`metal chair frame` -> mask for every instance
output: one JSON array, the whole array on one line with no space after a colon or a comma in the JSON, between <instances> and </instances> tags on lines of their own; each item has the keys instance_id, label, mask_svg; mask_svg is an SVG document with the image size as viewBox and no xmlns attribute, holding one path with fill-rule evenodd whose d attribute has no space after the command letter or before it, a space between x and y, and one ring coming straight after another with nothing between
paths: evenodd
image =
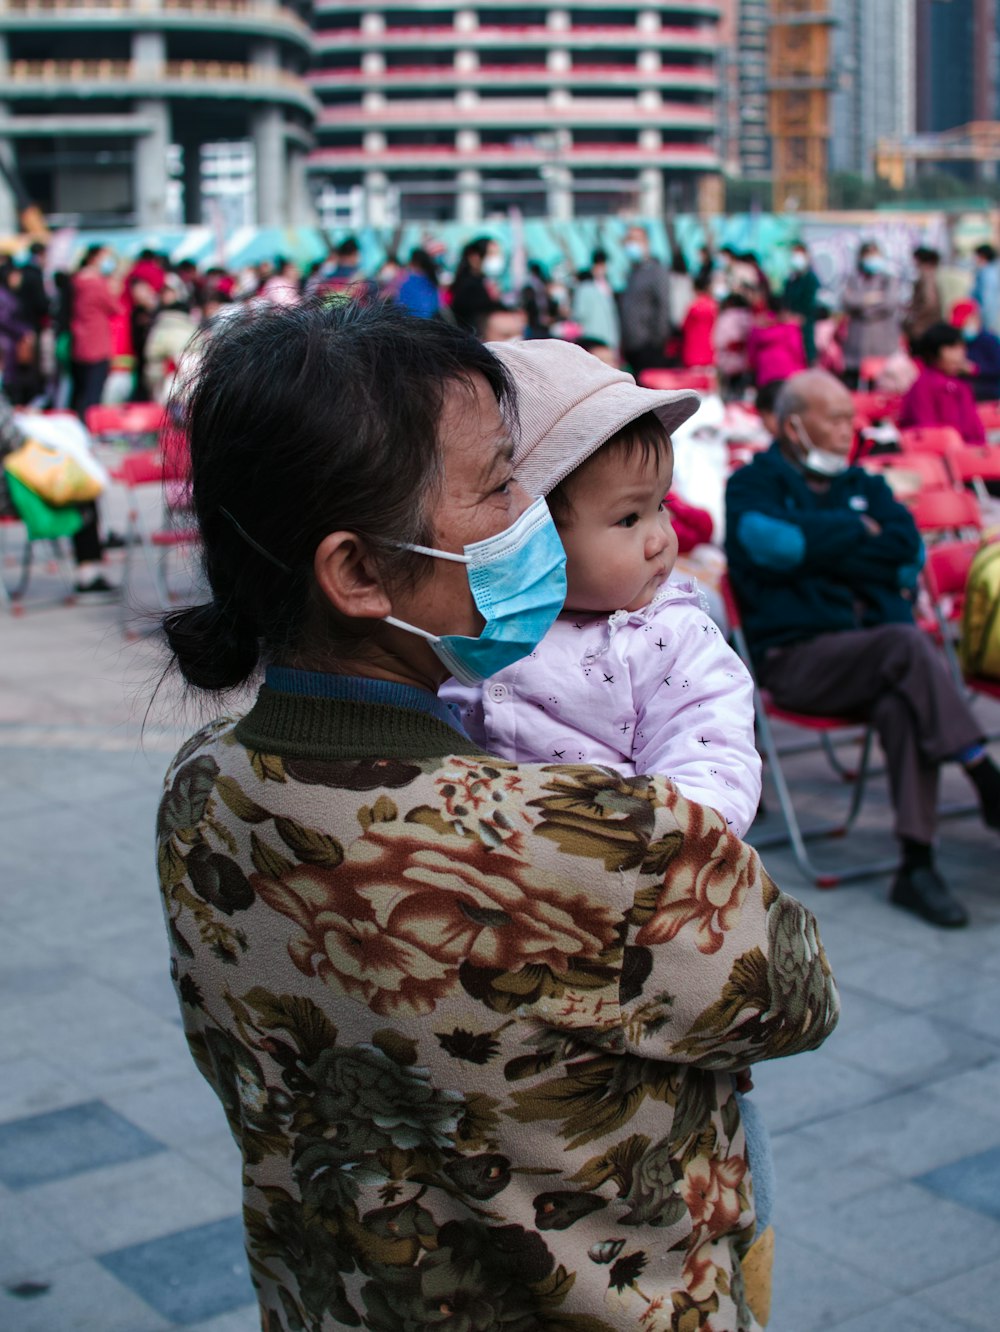
<instances>
[{"instance_id":1,"label":"metal chair frame","mask_svg":"<svg viewBox=\"0 0 1000 1332\"><path fill-rule=\"evenodd\" d=\"M730 621L733 646L751 674L754 688L754 705L759 741L762 746L787 832L753 839L758 849L790 844L797 866L804 876L819 888L828 889L840 884L890 872L898 868L898 857L850 866L819 867L810 856L806 843L813 840L846 836L854 824L860 811L868 779L872 774L870 760L874 731L863 719L800 714L778 707L759 684L742 627L740 613L728 577L722 579L722 591ZM842 778L850 782L852 791L845 817L839 821L815 826L801 827L781 762L782 753L801 752L815 747L814 740L798 746L794 751L779 746L771 724L772 718L818 734L822 745ZM834 755L832 736L838 733L856 739L859 728L861 749L857 768L853 773L843 767Z\"/></svg>"}]
</instances>

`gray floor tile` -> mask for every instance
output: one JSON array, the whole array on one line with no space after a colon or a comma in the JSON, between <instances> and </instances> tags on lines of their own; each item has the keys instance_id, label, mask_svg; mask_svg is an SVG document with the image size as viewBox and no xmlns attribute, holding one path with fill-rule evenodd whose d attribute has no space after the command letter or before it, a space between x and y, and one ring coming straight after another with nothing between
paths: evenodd
<instances>
[{"instance_id":1,"label":"gray floor tile","mask_svg":"<svg viewBox=\"0 0 1000 1332\"><path fill-rule=\"evenodd\" d=\"M946 1079L934 1085L934 1093L943 1099L973 1110L985 1115L1000 1115L1000 1056L983 1065Z\"/></svg>"},{"instance_id":2,"label":"gray floor tile","mask_svg":"<svg viewBox=\"0 0 1000 1332\"><path fill-rule=\"evenodd\" d=\"M991 1041L1000 1048L1000 976L988 978L981 983L968 987L964 993L953 996L938 1006L938 1016L961 1029L971 1031Z\"/></svg>"},{"instance_id":3,"label":"gray floor tile","mask_svg":"<svg viewBox=\"0 0 1000 1332\"><path fill-rule=\"evenodd\" d=\"M852 959L841 964L836 972L838 983L854 991L860 991L889 1003L913 1009L922 1009L939 1005L942 1000L967 993L972 978L966 963L941 954L928 953L925 949L899 943Z\"/></svg>"},{"instance_id":4,"label":"gray floor tile","mask_svg":"<svg viewBox=\"0 0 1000 1332\"><path fill-rule=\"evenodd\" d=\"M939 1319L961 1318L964 1324L985 1332L996 1332L1000 1302L997 1295L1000 1288L1000 1262L996 1261L952 1277L920 1291L919 1298L922 1304L931 1306Z\"/></svg>"},{"instance_id":5,"label":"gray floor tile","mask_svg":"<svg viewBox=\"0 0 1000 1332\"><path fill-rule=\"evenodd\" d=\"M947 1322L942 1322L942 1313L924 1305L925 1293L921 1292L919 1297L898 1299L850 1318L845 1321L830 1325L829 1332L965 1332L980 1325L957 1318L953 1310L947 1311ZM792 1329L782 1329L774 1327L771 1332L792 1332ZM991 1332L995 1332L996 1324L995 1320L989 1326Z\"/></svg>"},{"instance_id":6,"label":"gray floor tile","mask_svg":"<svg viewBox=\"0 0 1000 1332\"><path fill-rule=\"evenodd\" d=\"M816 1169L833 1171L855 1165L870 1165L904 1179L1000 1144L1000 1117L980 1115L970 1110L956 1113L953 1105L929 1091L911 1090L830 1118L819 1124L795 1131L804 1148L812 1146Z\"/></svg>"},{"instance_id":7,"label":"gray floor tile","mask_svg":"<svg viewBox=\"0 0 1000 1332\"><path fill-rule=\"evenodd\" d=\"M910 1294L928 1285L1000 1257L1000 1224L903 1181L888 1188L876 1190L822 1209L808 1235L796 1237L822 1257L834 1260L879 1282L899 1294Z\"/></svg>"},{"instance_id":8,"label":"gray floor tile","mask_svg":"<svg viewBox=\"0 0 1000 1332\"><path fill-rule=\"evenodd\" d=\"M940 1196L980 1212L1000 1223L1000 1146L988 1151L963 1158L916 1177L914 1182Z\"/></svg>"},{"instance_id":9,"label":"gray floor tile","mask_svg":"<svg viewBox=\"0 0 1000 1332\"><path fill-rule=\"evenodd\" d=\"M867 1032L857 1031L842 1037L832 1046L833 1056L842 1062L864 1070L877 1070L879 1076L900 1086L914 1086L937 1080L985 1062L996 1053L996 1045L970 1033L964 1032L943 1020L920 1013L904 1013L883 1021Z\"/></svg>"},{"instance_id":10,"label":"gray floor tile","mask_svg":"<svg viewBox=\"0 0 1000 1332\"><path fill-rule=\"evenodd\" d=\"M50 1112L0 1124L0 1180L10 1189L32 1188L45 1182L64 1179L108 1165L134 1161L164 1151L163 1145L96 1100Z\"/></svg>"},{"instance_id":11,"label":"gray floor tile","mask_svg":"<svg viewBox=\"0 0 1000 1332\"><path fill-rule=\"evenodd\" d=\"M85 1257L84 1252L64 1229L53 1224L36 1209L29 1194L0 1189L0 1283L11 1283L40 1278L54 1268L77 1262ZM6 1326L0 1318L0 1328Z\"/></svg>"},{"instance_id":12,"label":"gray floor tile","mask_svg":"<svg viewBox=\"0 0 1000 1332\"><path fill-rule=\"evenodd\" d=\"M836 1322L875 1305L884 1299L884 1285L876 1279L859 1274L855 1269L805 1247L784 1234L776 1239L775 1253L771 1332L829 1332Z\"/></svg>"},{"instance_id":13,"label":"gray floor tile","mask_svg":"<svg viewBox=\"0 0 1000 1332\"><path fill-rule=\"evenodd\" d=\"M0 1064L0 1122L31 1116L44 1112L69 1106L87 1100L86 1092L77 1081L42 1058L28 1056Z\"/></svg>"},{"instance_id":14,"label":"gray floor tile","mask_svg":"<svg viewBox=\"0 0 1000 1332\"><path fill-rule=\"evenodd\" d=\"M101 1259L102 1265L165 1317L186 1325L244 1308L253 1297L243 1244L242 1220L238 1217L226 1219L106 1254Z\"/></svg>"},{"instance_id":15,"label":"gray floor tile","mask_svg":"<svg viewBox=\"0 0 1000 1332\"><path fill-rule=\"evenodd\" d=\"M62 1267L44 1279L52 1283L47 1293L28 1299L19 1299L0 1288L0 1326L7 1332L165 1332L173 1325L95 1261L85 1260Z\"/></svg>"},{"instance_id":16,"label":"gray floor tile","mask_svg":"<svg viewBox=\"0 0 1000 1332\"><path fill-rule=\"evenodd\" d=\"M89 1255L96 1255L233 1215L241 1206L239 1174L226 1186L174 1152L162 1152L153 1157L89 1172L32 1189L29 1197L39 1213L66 1230L73 1240ZM93 1200L100 1199L100 1206L95 1209Z\"/></svg>"},{"instance_id":17,"label":"gray floor tile","mask_svg":"<svg viewBox=\"0 0 1000 1332\"><path fill-rule=\"evenodd\" d=\"M844 1065L826 1056L829 1040L823 1049L790 1059L772 1061L759 1065L753 1070L754 1088L752 1095L758 1104L770 1131L775 1133L825 1119L851 1108L878 1100L890 1093L891 1085L872 1073Z\"/></svg>"},{"instance_id":18,"label":"gray floor tile","mask_svg":"<svg viewBox=\"0 0 1000 1332\"><path fill-rule=\"evenodd\" d=\"M260 1332L260 1314L258 1304L254 1305L217 1317L188 1328L188 1332Z\"/></svg>"}]
</instances>

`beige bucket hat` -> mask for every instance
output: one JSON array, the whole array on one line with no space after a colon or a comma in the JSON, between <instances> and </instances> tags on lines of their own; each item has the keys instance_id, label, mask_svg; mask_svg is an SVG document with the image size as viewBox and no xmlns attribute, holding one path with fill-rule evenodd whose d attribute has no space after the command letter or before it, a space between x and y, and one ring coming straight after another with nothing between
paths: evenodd
<instances>
[{"instance_id":1,"label":"beige bucket hat","mask_svg":"<svg viewBox=\"0 0 1000 1332\"><path fill-rule=\"evenodd\" d=\"M541 339L522 342L487 343L488 349L501 361L516 385L519 429L515 434L514 467L517 478L531 496L545 495L624 426L652 410L670 433L693 414L700 406L700 396L692 390L652 390L639 387L631 374L611 368L583 348L560 339Z\"/></svg>"}]
</instances>

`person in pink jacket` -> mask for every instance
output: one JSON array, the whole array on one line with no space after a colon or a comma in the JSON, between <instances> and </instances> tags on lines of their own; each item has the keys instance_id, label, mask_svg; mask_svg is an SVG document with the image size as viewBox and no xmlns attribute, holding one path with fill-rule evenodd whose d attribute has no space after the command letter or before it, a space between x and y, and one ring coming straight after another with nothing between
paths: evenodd
<instances>
[{"instance_id":1,"label":"person in pink jacket","mask_svg":"<svg viewBox=\"0 0 1000 1332\"><path fill-rule=\"evenodd\" d=\"M457 707L468 735L492 752L514 761L603 764L630 776L657 773L673 780L682 794L720 812L735 835L743 837L755 817L760 795L760 760L754 744L752 681L708 614L695 582L672 575L678 544L664 500L672 481L673 461L670 432L698 409L698 395L688 390L656 391L638 388L631 375L612 368L574 345L552 339L490 345L516 385L520 426L514 449L515 476L531 495L546 495L567 555L567 598L564 611L535 652L478 686L446 683L440 696Z\"/></svg>"},{"instance_id":2,"label":"person in pink jacket","mask_svg":"<svg viewBox=\"0 0 1000 1332\"><path fill-rule=\"evenodd\" d=\"M967 443L985 443L985 429L978 412L971 387L961 376L970 371L961 330L941 322L928 328L914 347L920 366L919 376L904 395L899 421L900 427L950 426L955 428Z\"/></svg>"},{"instance_id":3,"label":"person in pink jacket","mask_svg":"<svg viewBox=\"0 0 1000 1332\"><path fill-rule=\"evenodd\" d=\"M777 297L770 297L766 308L757 315L747 339L747 355L748 367L756 387L760 388L773 381L784 380L807 368L807 362L801 326Z\"/></svg>"},{"instance_id":4,"label":"person in pink jacket","mask_svg":"<svg viewBox=\"0 0 1000 1332\"><path fill-rule=\"evenodd\" d=\"M713 334L718 313L718 304L710 292L710 276L695 278L694 287L695 294L682 323L681 334L681 359L685 368L709 367L715 364L715 352Z\"/></svg>"}]
</instances>

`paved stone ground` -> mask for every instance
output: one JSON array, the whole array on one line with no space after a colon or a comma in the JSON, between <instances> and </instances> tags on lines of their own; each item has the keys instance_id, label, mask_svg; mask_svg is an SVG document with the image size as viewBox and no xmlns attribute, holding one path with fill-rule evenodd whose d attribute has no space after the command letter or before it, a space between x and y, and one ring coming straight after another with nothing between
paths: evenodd
<instances>
[{"instance_id":1,"label":"paved stone ground","mask_svg":"<svg viewBox=\"0 0 1000 1332\"><path fill-rule=\"evenodd\" d=\"M169 980L151 848L159 781L169 755L199 719L170 681L145 713L162 665L151 641L124 642L113 605L42 610L0 623L0 995L0 1324L4 1332L253 1332L256 1323L240 1240L237 1156L216 1103L187 1056ZM773 876L815 909L843 996L842 1024L820 1052L757 1068L755 1094L772 1128L778 1175L775 1332L921 1332L1000 1328L1000 890L996 870L1000 842L972 817L955 817L944 824L942 867L969 904L974 923L966 932L938 932L886 905L886 880L869 880L824 893L803 884L786 850L765 853ZM857 834L834 849L850 859L890 853L884 783L876 779ZM845 794L818 753L789 759L797 797L820 813ZM960 774L948 774L945 799L969 798ZM1000 709L983 707L984 723L1000 731Z\"/></svg>"}]
</instances>

